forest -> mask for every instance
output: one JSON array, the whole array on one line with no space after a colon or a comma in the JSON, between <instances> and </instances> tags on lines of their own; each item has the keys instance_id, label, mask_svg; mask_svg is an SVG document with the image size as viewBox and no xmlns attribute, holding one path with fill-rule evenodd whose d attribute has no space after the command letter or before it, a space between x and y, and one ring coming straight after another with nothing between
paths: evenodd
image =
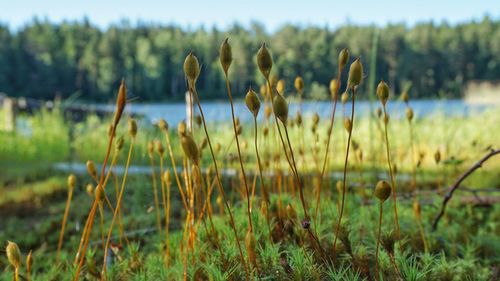
<instances>
[{"instance_id":1,"label":"forest","mask_svg":"<svg viewBox=\"0 0 500 281\"><path fill-rule=\"evenodd\" d=\"M267 31L263 24L254 22L246 26L236 23L226 30L210 27L183 28L175 24L165 25L141 22L133 24L125 20L102 29L87 19L57 23L37 18L14 30L5 24L0 24L0 92L15 97L30 97L39 99L70 98L84 101L105 102L112 100L114 92L123 77L127 82L130 96L138 102L182 100L186 89L185 77L182 71L183 58L191 51L199 58L202 70L197 86L205 99L221 99L225 97L225 86L218 58L218 45L228 34L233 43L234 65L229 73L235 97L242 98L250 86L257 87L264 82L257 69L254 55L263 41L271 48L275 63L273 74L291 85L296 75L302 76L304 83L304 97L311 99L328 99L328 82L334 77L338 50L348 46L352 52L358 54L368 70L370 65L376 70L375 77L386 80L396 93L411 85L413 98L460 98L464 93L464 85L473 80L497 80L500 75L500 20L485 16L481 21L472 21L451 25L446 23L424 22L409 26L403 23L389 24L383 27L372 26L346 25L335 29L318 26L302 26L287 24L272 32ZM366 97L369 82L360 88L360 98Z\"/></svg>"}]
</instances>

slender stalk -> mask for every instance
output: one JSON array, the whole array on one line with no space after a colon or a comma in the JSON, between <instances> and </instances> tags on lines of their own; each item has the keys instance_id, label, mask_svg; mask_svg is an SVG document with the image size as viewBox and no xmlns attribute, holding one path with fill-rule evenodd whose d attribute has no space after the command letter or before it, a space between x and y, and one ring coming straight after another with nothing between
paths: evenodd
<instances>
[{"instance_id":1,"label":"slender stalk","mask_svg":"<svg viewBox=\"0 0 500 281\"><path fill-rule=\"evenodd\" d=\"M253 233L253 228L251 216L251 201L246 175L243 163L241 152L237 130L235 116L233 100L232 96L231 89L227 75L225 73L225 79L226 87L229 98L231 108L231 112L234 134L235 136L238 155L242 175L247 199L247 211L249 226L249 231Z\"/></svg>"},{"instance_id":2,"label":"slender stalk","mask_svg":"<svg viewBox=\"0 0 500 281\"><path fill-rule=\"evenodd\" d=\"M394 210L394 217L396 228L396 233L398 241L400 240L400 229L398 217L397 207L396 190L397 192L396 185L394 174L392 167L390 152L390 145L388 135L388 127L387 122L384 121L384 130L386 146L386 154L388 165L388 167L391 179L392 190ZM387 120L388 116L387 115L386 107L384 104L383 109L384 118ZM401 245L400 243L400 247L401 249Z\"/></svg>"},{"instance_id":3,"label":"slender stalk","mask_svg":"<svg viewBox=\"0 0 500 281\"><path fill-rule=\"evenodd\" d=\"M351 127L348 133L348 136L346 154L344 164L343 178L342 195L340 210L340 212L338 222L336 228L336 232L334 242L334 250L336 250L336 245L342 220L343 212L344 212L345 200L347 180L347 170L349 154L352 134L352 129L354 125L354 119L355 101L356 87L352 87L351 89L352 93L352 97L351 118Z\"/></svg>"},{"instance_id":4,"label":"slender stalk","mask_svg":"<svg viewBox=\"0 0 500 281\"><path fill-rule=\"evenodd\" d=\"M186 219L183 232L183 244L184 242L186 246L185 249L185 253L183 262L184 264L184 271L185 269L184 275L187 276L187 263L189 252L190 246L189 237L190 239L191 223L190 225L192 213L191 207L192 203L191 196L191 188L190 183L188 177L188 172L186 168L187 162L187 161L184 157L183 162L183 170L182 174L184 183L186 187L186 195L189 199L189 207L187 211Z\"/></svg>"},{"instance_id":5,"label":"slender stalk","mask_svg":"<svg viewBox=\"0 0 500 281\"><path fill-rule=\"evenodd\" d=\"M344 117L346 116L346 105L347 104L343 103L342 104L341 116ZM346 147L346 138L344 132L342 135L342 147Z\"/></svg>"},{"instance_id":6,"label":"slender stalk","mask_svg":"<svg viewBox=\"0 0 500 281\"><path fill-rule=\"evenodd\" d=\"M186 281L187 281L187 265L188 253L187 244L186 247L183 246L188 243L186 241L187 239L187 230L189 223L189 215L190 215L189 211L188 211L184 225L182 238L181 241L181 255L183 251L183 248L185 248L185 253L182 255L183 269L183 280Z\"/></svg>"},{"instance_id":7,"label":"slender stalk","mask_svg":"<svg viewBox=\"0 0 500 281\"><path fill-rule=\"evenodd\" d=\"M211 223L213 232L216 233L216 230L214 226L213 227L212 214L212 210L211 201L213 189L216 183L215 181L211 181L210 178L210 174L208 171L206 175L206 181L205 179L207 190L207 199L205 203L206 203L208 210L208 215L210 223ZM210 185L208 184L211 183Z\"/></svg>"},{"instance_id":8,"label":"slender stalk","mask_svg":"<svg viewBox=\"0 0 500 281\"><path fill-rule=\"evenodd\" d=\"M288 131L286 124L284 124L283 123L285 132L286 138L289 148L293 166L295 170L295 175L297 182L299 186L299 195L303 209L304 209L304 215L305 217L301 224L302 228L307 230L307 231L309 235L315 242L318 249L324 258L326 258L326 254L319 241L315 234L311 231L310 224L309 216L307 212L307 205L306 205L303 193L303 188L301 180L298 174L294 157L294 155L289 136Z\"/></svg>"},{"instance_id":9,"label":"slender stalk","mask_svg":"<svg viewBox=\"0 0 500 281\"><path fill-rule=\"evenodd\" d=\"M326 148L321 172L316 201L315 214L315 225L317 222L318 212L320 208L321 200L320 200L323 181L324 176L328 159L330 143L332 134L335 117L336 110L338 98L338 93L341 86L341 72L342 70L339 64L337 78L337 86L336 91L334 94L334 98L328 133Z\"/></svg>"},{"instance_id":10,"label":"slender stalk","mask_svg":"<svg viewBox=\"0 0 500 281\"><path fill-rule=\"evenodd\" d=\"M270 96L271 103L271 107L273 110L273 115L275 120L276 126L276 127L273 127L273 130L277 129L279 137L279 140L276 140L277 144L281 141L287 161L293 173L294 169L291 163L291 161L289 157L287 147L282 134L276 114L274 112L274 97L273 90L271 84L269 80L267 80L268 89ZM269 123L271 123L271 120L269 120ZM274 131L274 136L275 134L276 136L275 131Z\"/></svg>"},{"instance_id":11,"label":"slender stalk","mask_svg":"<svg viewBox=\"0 0 500 281\"><path fill-rule=\"evenodd\" d=\"M413 131L412 120L408 118L409 130L409 134L411 150L412 158L412 180L411 184L413 193L413 198L414 202L418 202L417 193L417 186L416 163L415 159L414 136ZM424 247L424 251L428 253L428 246L422 222L421 217L420 215L416 214L416 217L418 224L420 234Z\"/></svg>"},{"instance_id":12,"label":"slender stalk","mask_svg":"<svg viewBox=\"0 0 500 281\"><path fill-rule=\"evenodd\" d=\"M315 164L316 170L318 174L321 174L321 170L319 162L319 154L318 156L319 150L319 144L318 146L319 140L319 134L316 129L314 133L313 134L314 139L313 144L311 148L311 152L314 164Z\"/></svg>"},{"instance_id":13,"label":"slender stalk","mask_svg":"<svg viewBox=\"0 0 500 281\"><path fill-rule=\"evenodd\" d=\"M303 193L302 183L297 171L297 167L296 165L293 151L289 137L287 126L286 124L283 124L285 132L286 138L288 144L294 170L297 182L299 186L299 194L301 202L304 212L305 219L308 220L309 216L307 211L307 207ZM309 227L305 227L303 228L307 228Z\"/></svg>"},{"instance_id":14,"label":"slender stalk","mask_svg":"<svg viewBox=\"0 0 500 281\"><path fill-rule=\"evenodd\" d=\"M362 201L361 202L362 206L363 206L365 202L364 201L366 194L364 177L363 176L363 159L361 156L357 155L358 165L359 180L361 189ZM357 151L361 152L363 151L359 150ZM361 149L360 147L359 149Z\"/></svg>"},{"instance_id":15,"label":"slender stalk","mask_svg":"<svg viewBox=\"0 0 500 281\"><path fill-rule=\"evenodd\" d=\"M195 213L194 206L195 196L193 187L193 183L190 171L187 167L189 166L189 162L186 158L183 162L184 168L184 180L187 187L187 193L189 205L189 210L188 217L189 217L188 224L188 231L187 242L188 250L194 251L193 245L194 241L194 225ZM194 262L194 255L192 255L193 260Z\"/></svg>"},{"instance_id":16,"label":"slender stalk","mask_svg":"<svg viewBox=\"0 0 500 281\"><path fill-rule=\"evenodd\" d=\"M269 196L267 191L265 187L262 171L263 170L259 153L258 144L258 130L257 119L254 115L254 143L257 160L257 163L260 180L261 186L261 191L263 198L264 203L267 209L269 202ZM266 220L269 230L271 236L271 232L270 219L268 214L266 214Z\"/></svg>"},{"instance_id":17,"label":"slender stalk","mask_svg":"<svg viewBox=\"0 0 500 281\"><path fill-rule=\"evenodd\" d=\"M153 189L154 201L156 213L157 226L159 235L161 238L162 234L161 217L160 212L159 201L157 189L157 178L155 168L154 158L153 155L149 155L152 174L152 181ZM161 173L160 171L160 175L161 177Z\"/></svg>"},{"instance_id":18,"label":"slender stalk","mask_svg":"<svg viewBox=\"0 0 500 281\"><path fill-rule=\"evenodd\" d=\"M211 208L210 203L212 192L216 182L212 182L209 186L209 178L207 174L206 186L207 190L206 193L200 184L200 187L203 191L204 195L206 199L204 203L197 222L197 225L199 225L202 219L205 212L207 212L212 232L215 233L216 231L214 225L213 225ZM215 234L216 240L217 240L217 236ZM216 244L219 245L218 240Z\"/></svg>"},{"instance_id":19,"label":"slender stalk","mask_svg":"<svg viewBox=\"0 0 500 281\"><path fill-rule=\"evenodd\" d=\"M189 216L189 210L186 215L186 219L184 222L184 226L182 229L182 236L180 248L180 253L182 260L183 276L183 280L186 281L187 279L187 265L188 253L187 246L183 246L186 244L187 236L186 238ZM185 248L185 253L184 251Z\"/></svg>"},{"instance_id":20,"label":"slender stalk","mask_svg":"<svg viewBox=\"0 0 500 281\"><path fill-rule=\"evenodd\" d=\"M73 187L70 187L68 194L65 210L64 214L61 228L59 238L56 256L56 262L60 261L59 260L61 248L62 246L65 229L66 224L70 209L71 202L73 194Z\"/></svg>"},{"instance_id":21,"label":"slender stalk","mask_svg":"<svg viewBox=\"0 0 500 281\"><path fill-rule=\"evenodd\" d=\"M170 188L170 184L169 184L165 182L163 175L164 170L163 165L163 155L160 154L160 175L162 190L162 199L164 208L165 222L165 243L166 247L165 252L165 261L167 268L169 264L169 250L170 252L169 245L169 218ZM168 196L168 201L167 199ZM168 184L168 188L167 185Z\"/></svg>"},{"instance_id":22,"label":"slender stalk","mask_svg":"<svg viewBox=\"0 0 500 281\"><path fill-rule=\"evenodd\" d=\"M118 154L118 150L115 150L112 157L111 163L108 170L106 177L104 181L104 186L106 186L110 176L113 175L113 177L115 188L115 193L116 199L118 202L118 195L119 193L118 188L117 177L116 173L113 172L113 168L115 167L117 159ZM121 210L120 210L118 222L119 232L119 237L120 245L122 245L123 239L123 233L122 214ZM112 213L114 213L114 209L112 205L110 203L108 204ZM127 244L129 244L128 238L125 237ZM107 198L106 194L104 198Z\"/></svg>"},{"instance_id":23,"label":"slender stalk","mask_svg":"<svg viewBox=\"0 0 500 281\"><path fill-rule=\"evenodd\" d=\"M83 245L82 252L78 251L77 255L80 260L78 264L74 279L74 281L79 280L81 269L83 265L84 259L89 242L89 238L94 221L96 211L98 203L98 198L96 198L90 211L87 220L86 224L87 226L82 235ZM111 133L109 137L108 145L101 171L99 183L104 183L104 179L106 168L107 163L109 158L112 145L114 137L116 133L116 127L118 124L119 119L114 122ZM101 185L104 194L105 185Z\"/></svg>"},{"instance_id":24,"label":"slender stalk","mask_svg":"<svg viewBox=\"0 0 500 281\"><path fill-rule=\"evenodd\" d=\"M82 235L77 252L75 256L74 263L78 263L80 256L81 251L83 247L85 236L86 238L89 221L87 218ZM112 173L111 169L114 165L116 161L116 154L115 154L111 164L106 176L103 186L106 186L110 175ZM110 202L108 201L107 200L108 206L110 207L110 211L114 213L114 209ZM121 221L120 219L119 224L121 228L121 232L120 237L124 236L123 235L123 226L121 225ZM127 244L129 244L127 237L125 237ZM116 180L116 174L113 173L115 178L115 182ZM118 192L116 192L116 196L118 197ZM115 189L117 188L115 183ZM120 214L121 216L121 211Z\"/></svg>"},{"instance_id":25,"label":"slender stalk","mask_svg":"<svg viewBox=\"0 0 500 281\"><path fill-rule=\"evenodd\" d=\"M179 175L178 176L177 168L171 145L170 137L168 132L169 131L165 132L165 136L168 150L174 174L178 188L181 195L182 201L185 208L187 211L188 205L186 200L186 196L183 190Z\"/></svg>"},{"instance_id":26,"label":"slender stalk","mask_svg":"<svg viewBox=\"0 0 500 281\"><path fill-rule=\"evenodd\" d=\"M396 261L394 255L394 253L389 253L389 255L391 263L393 266L396 273L401 280L403 280L403 279L399 270L397 266Z\"/></svg>"},{"instance_id":27,"label":"slender stalk","mask_svg":"<svg viewBox=\"0 0 500 281\"><path fill-rule=\"evenodd\" d=\"M379 223L377 239L376 250L376 254L375 265L376 263L375 272L375 276L376 280L379 280L379 264L378 260L379 252L380 241L381 231L382 222L383 214L383 204L384 203L380 202L379 207Z\"/></svg>"},{"instance_id":28,"label":"slender stalk","mask_svg":"<svg viewBox=\"0 0 500 281\"><path fill-rule=\"evenodd\" d=\"M210 204L212 192L216 182L214 181L209 185L210 182L208 172L207 177L205 183L207 189L206 193L204 192L206 199L197 221L196 226L197 228L202 221L203 221L207 234L209 234L207 229L205 220L202 219L205 212L207 212L212 236L213 236L213 241L211 236L207 235L208 238L214 245L218 250L224 265L224 266L228 263L220 245L220 244L217 232L213 222L212 217L211 202ZM204 191L201 183L200 188ZM199 170L199 165L198 168Z\"/></svg>"},{"instance_id":29,"label":"slender stalk","mask_svg":"<svg viewBox=\"0 0 500 281\"><path fill-rule=\"evenodd\" d=\"M130 166L132 152L134 147L135 142L135 138L132 138L129 148L126 165L119 196L111 224L108 230L105 247L104 253L103 264L102 274L101 279L104 280L106 279L106 269L108 252L112 231L120 209L123 197L125 185L127 179L129 166Z\"/></svg>"},{"instance_id":30,"label":"slender stalk","mask_svg":"<svg viewBox=\"0 0 500 281\"><path fill-rule=\"evenodd\" d=\"M286 180L286 176L285 176L283 171L279 168L278 173L277 185L278 199L278 206L280 219L286 218L287 214L286 213L286 207L283 207L283 201L282 199L285 187L284 181ZM278 167L279 167L277 163L276 165Z\"/></svg>"},{"instance_id":31,"label":"slender stalk","mask_svg":"<svg viewBox=\"0 0 500 281\"><path fill-rule=\"evenodd\" d=\"M266 78L269 91L273 109L273 114L275 119L276 125L279 135L285 154L288 163L290 168L296 179L299 184L300 191L302 194L302 185L299 178L295 168L296 166L292 163L291 156L292 158L292 154L291 152L289 157L287 150L287 145L285 141L279 125L278 119L275 112L274 111L274 97L273 90L270 82L268 78L267 80ZM302 199L302 195L301 197L301 201L305 217L305 221L309 219L307 211L307 208L305 207L305 203ZM286 124L283 124L285 129L286 131Z\"/></svg>"},{"instance_id":32,"label":"slender stalk","mask_svg":"<svg viewBox=\"0 0 500 281\"><path fill-rule=\"evenodd\" d=\"M300 124L296 124L298 125L299 136L300 146L300 156L302 156L302 159L303 163L302 168L307 171L306 162L307 164L305 153L304 129L303 124L303 120ZM299 96L298 103L298 108L299 106L298 114L302 114L302 100L303 90L302 90L298 92L298 98Z\"/></svg>"},{"instance_id":33,"label":"slender stalk","mask_svg":"<svg viewBox=\"0 0 500 281\"><path fill-rule=\"evenodd\" d=\"M100 225L99 225L101 236L101 243L103 250L105 246L104 233L104 212L103 203L100 201L98 204L100 221Z\"/></svg>"},{"instance_id":34,"label":"slender stalk","mask_svg":"<svg viewBox=\"0 0 500 281\"><path fill-rule=\"evenodd\" d=\"M190 109L190 115L188 117L188 128L189 132L192 132L193 128L193 124L194 106L192 93L190 90L189 94L189 98L188 101Z\"/></svg>"},{"instance_id":35,"label":"slender stalk","mask_svg":"<svg viewBox=\"0 0 500 281\"><path fill-rule=\"evenodd\" d=\"M84 236L81 242L83 243L81 249L81 253L80 250L77 254L77 256L79 260L77 268L75 275L74 280L75 281L79 280L79 277L83 263L85 259L85 256L89 242L89 239L92 228L94 221L97 208L98 204L97 199L96 199L93 204L89 213L86 224L87 226L83 234Z\"/></svg>"},{"instance_id":36,"label":"slender stalk","mask_svg":"<svg viewBox=\"0 0 500 281\"><path fill-rule=\"evenodd\" d=\"M276 113L274 111L274 105L273 90L270 83L269 79L266 78L267 83L271 98L273 106L273 113L281 142L290 168L295 177L296 180L299 187L299 193L304 214L305 218L303 220L301 224L303 229L306 229L311 238L316 242L318 248L324 256L325 255L324 251L316 236L312 232L310 229L310 221L309 216L307 211L307 207L303 196L302 183L299 176L297 171L294 157L293 152L288 134L287 127L283 121L283 126L285 131L287 143L290 150L290 156L288 156L287 151L287 144L286 144L281 131Z\"/></svg>"},{"instance_id":37,"label":"slender stalk","mask_svg":"<svg viewBox=\"0 0 500 281\"><path fill-rule=\"evenodd\" d=\"M170 206L171 197L170 191L171 193L171 184L170 182L166 182L167 192L167 200L166 217L167 217L166 221L166 225L165 229L166 231L167 249L167 257L169 257L170 253L170 247L168 242L169 240L169 234L170 216L170 210L171 204ZM168 261L170 260L167 260L167 267L168 265Z\"/></svg>"},{"instance_id":38,"label":"slender stalk","mask_svg":"<svg viewBox=\"0 0 500 281\"><path fill-rule=\"evenodd\" d=\"M248 267L246 263L240 243L235 225L234 218L225 193L217 166L217 162L215 156L206 124L205 118L197 92L195 86L191 84L190 90L194 95L202 120L203 126L211 154L214 165L215 172L218 184L219 192L221 195L225 205L230 217L230 222L236 241L242 263L243 263L247 279L249 275Z\"/></svg>"},{"instance_id":39,"label":"slender stalk","mask_svg":"<svg viewBox=\"0 0 500 281\"><path fill-rule=\"evenodd\" d=\"M411 155L412 167L412 180L411 185L414 197L414 199L416 198L416 194L417 190L416 191L417 186L417 182L415 154L414 142L414 138L412 122L411 120L408 120L409 126L409 134L411 150L412 157Z\"/></svg>"},{"instance_id":40,"label":"slender stalk","mask_svg":"<svg viewBox=\"0 0 500 281\"><path fill-rule=\"evenodd\" d=\"M256 174L254 174L252 182L251 195L250 206L250 210L253 210L253 205L255 196L255 192L256 188L257 180L258 175Z\"/></svg>"},{"instance_id":41,"label":"slender stalk","mask_svg":"<svg viewBox=\"0 0 500 281\"><path fill-rule=\"evenodd\" d=\"M127 245L130 245L130 242L127 237L123 235L124 231L123 222L123 215L121 209L119 211L118 223L119 231L119 241L120 245L123 245L123 238L125 238L125 243L126 241ZM116 174L117 173L113 173L113 179L115 188L116 200L117 202L119 198L119 189L118 178Z\"/></svg>"}]
</instances>

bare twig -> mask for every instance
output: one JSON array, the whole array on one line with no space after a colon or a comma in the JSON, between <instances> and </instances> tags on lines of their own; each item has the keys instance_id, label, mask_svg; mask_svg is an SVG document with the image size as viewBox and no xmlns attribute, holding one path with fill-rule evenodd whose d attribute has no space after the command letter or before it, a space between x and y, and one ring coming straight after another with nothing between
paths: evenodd
<instances>
[{"instance_id":1,"label":"bare twig","mask_svg":"<svg viewBox=\"0 0 500 281\"><path fill-rule=\"evenodd\" d=\"M483 163L493 156L500 153L500 149L492 149L492 150L472 166L463 174L461 175L449 189L447 193L444 198L441 209L439 213L436 217L432 226L432 230L434 231L437 229L437 225L444 214L447 203L451 199L454 192L460 185L463 180L464 180L476 170L481 167Z\"/></svg>"}]
</instances>

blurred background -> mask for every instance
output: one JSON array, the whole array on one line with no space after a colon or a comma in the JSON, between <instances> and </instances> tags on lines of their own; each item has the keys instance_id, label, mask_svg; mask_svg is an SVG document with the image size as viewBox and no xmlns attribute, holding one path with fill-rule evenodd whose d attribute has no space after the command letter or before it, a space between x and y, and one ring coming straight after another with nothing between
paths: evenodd
<instances>
[{"instance_id":1,"label":"blurred background","mask_svg":"<svg viewBox=\"0 0 500 281\"><path fill-rule=\"evenodd\" d=\"M229 73L237 115L241 120L249 171L253 168L253 126L245 122L253 120L242 99L251 86L258 93L264 81L256 63L256 53L264 41L274 57L272 80L284 79L286 97L290 103L290 130L293 147L302 145L301 174L314 173L313 160L326 144L327 127L332 108L329 86L331 79L336 78L339 50L347 47L351 53L349 63L359 56L364 67L364 80L356 94L356 119L353 130L359 159L349 160L352 182L357 184L357 170L360 175L359 185L371 188L387 170L382 130L382 119L375 114L381 105L375 95L376 86L382 78L391 88L388 110L390 117L389 137L401 187L407 187L414 166L418 165L418 188L440 192L487 152L500 146L500 0L458 1L454 0L382 1L361 0L249 1L85 0L0 0L0 247L13 238L23 248L53 251L66 198L68 173L77 175L73 218L69 227L71 240L68 245L77 244L84 216L93 194L85 164L90 159L99 167L106 151L109 126L120 81L125 78L129 100L116 136L125 136L125 149L130 145L126 124L127 118L136 117L139 127L130 170L131 197L126 204L130 214L127 228L134 230L153 225L150 161L147 144L165 139L155 123L162 117L170 124L173 152L178 161L184 157L175 128L186 116L186 86L183 68L184 57L192 50L203 67L197 85L213 141L223 151L217 156L223 171L231 170L226 180L236 179L234 138L224 78L219 59L220 44L227 36L232 47L234 60ZM500 203L500 159L494 158L463 183L473 201ZM350 105L338 103L327 173L331 185L341 178L347 137L342 117L350 115ZM282 153L280 146L262 145L262 155L269 159ZM126 155L117 153L115 184L123 174ZM304 80L304 100L300 103L293 82L299 74ZM303 127L293 126L299 107L304 117ZM201 145L204 136L198 124L194 136ZM455 227L456 236L465 237L461 220ZM410 101L407 105L399 98L403 92L409 94ZM415 112L413 121L405 119L410 107ZM202 160L207 168L211 163L206 150ZM172 210L182 210L178 197ZM6 259L0 259L0 268L7 268ZM273 123L259 122L260 130ZM348 69L343 72L343 92ZM312 123L314 113L320 125ZM263 119L264 103L259 118ZM449 245L458 245L453 238ZM438 152L441 160L434 160Z\"/></svg>"},{"instance_id":2,"label":"blurred background","mask_svg":"<svg viewBox=\"0 0 500 281\"><path fill-rule=\"evenodd\" d=\"M375 86L381 78L389 83L394 100L389 105L390 115L404 120L406 105L396 98L403 92L409 93L416 116L422 120L421 130L441 119L439 134L431 130L422 133L422 139L432 143L422 144L424 150L431 146L440 146L449 151L449 156L472 161L476 155L453 153L466 151L471 144L480 151L494 142L495 136L487 126L478 127L477 123L494 124L499 117L500 83L500 4L488 0L466 1L376 1L360 0L356 2L319 0L303 2L257 0L249 2L221 1L75 1L50 0L41 2L32 0L14 1L0 0L3 12L0 16L0 157L0 181L5 187L47 179L47 175L76 170L72 163L82 164L89 159L100 162L105 143L100 136L105 133L119 83L123 77L127 83L129 102L127 113L139 119L144 130L143 147L138 149L135 159L140 164L148 163L145 142L159 135L151 126L161 117L174 126L186 117L185 93L186 87L182 66L185 56L192 50L198 57L203 68L197 85L205 107L208 121L227 125L230 115L223 77L218 57L220 43L228 36L233 49L234 61L229 73L234 95L241 100L249 87L258 90L264 81L256 66L255 55L262 42L266 42L274 58L273 77L284 80L292 112L296 113L298 106L293 81L298 74L305 80L303 112L306 117L318 112L321 118L329 117L331 105L328 89L329 81L335 77L338 53L343 48L349 48L352 60L359 56L364 65L365 82L361 86L358 96L359 115L366 116L376 111ZM236 103L237 116L245 122L252 119L241 101ZM458 144L455 140L460 137L464 140ZM368 138L372 138L373 123ZM482 185L492 185L491 179Z\"/></svg>"},{"instance_id":3,"label":"blurred background","mask_svg":"<svg viewBox=\"0 0 500 281\"><path fill-rule=\"evenodd\" d=\"M500 4L488 0L466 1L375 1L361 0L356 2L319 0L303 2L257 0L249 2L219 1L96 1L29 0L11 1L0 0L3 12L0 16L0 113L0 166L5 169L0 182L26 181L26 170L40 171L40 167L52 167L53 163L82 161L99 156L95 149L79 150L85 142L92 148L95 141L87 141L90 135L97 139L101 120L112 110L118 86L122 78L126 80L130 105L126 111L143 120L147 126L162 118L175 125L186 117L185 97L186 87L182 66L185 56L192 50L198 57L202 66L198 87L206 107L207 119L212 122L226 122L230 116L218 56L220 43L228 36L233 48L234 63L229 72L235 98L242 98L250 86L258 90L263 81L255 63L255 55L262 42L266 42L274 58L273 76L284 81L293 112L297 109L296 96L293 81L298 74L305 80L304 115L319 113L321 117L328 117L330 110L328 87L330 80L336 76L337 54L343 48L348 47L352 58L361 57L366 78L358 94L361 115L374 111L374 88L380 79L387 81L395 98L403 91L409 92L417 118L438 112L443 117L466 117L478 112L497 111L500 97ZM388 108L396 116L404 116L405 105L395 100ZM242 120L252 120L241 102L237 102L237 113Z\"/></svg>"},{"instance_id":4,"label":"blurred background","mask_svg":"<svg viewBox=\"0 0 500 281\"><path fill-rule=\"evenodd\" d=\"M231 77L236 96L243 96L250 85L256 88L263 82L256 68L255 54L262 42L267 42L275 59L275 76L286 80L291 87L295 75L301 75L305 81L305 96L310 99L328 99L327 84L336 74L337 54L341 48L348 47L353 57L360 56L365 64L365 74L387 81L396 94L411 86L412 98L421 99L449 98L453 99L468 98L476 101L488 97L499 96L500 59L500 4L495 1L482 0L474 1L377 1L359 0L355 2L318 0L305 2L269 1L236 2L232 1L109 1L3 1L3 12L0 18L0 91L11 97L27 97L39 99L69 98L89 102L106 102L112 100L122 77L126 79L130 95L138 103L184 100L185 87L182 63L188 51L194 51L204 67L197 86L205 99L225 99L226 95L218 58L219 44L225 37L229 37L235 57ZM370 84L366 83L362 95L367 97ZM377 66L370 68L372 62Z\"/></svg>"}]
</instances>

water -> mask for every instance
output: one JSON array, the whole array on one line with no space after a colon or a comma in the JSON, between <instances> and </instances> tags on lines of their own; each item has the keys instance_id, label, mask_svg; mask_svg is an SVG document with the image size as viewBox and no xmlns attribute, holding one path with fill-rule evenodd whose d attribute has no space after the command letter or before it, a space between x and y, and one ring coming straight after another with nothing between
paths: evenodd
<instances>
[{"instance_id":1,"label":"water","mask_svg":"<svg viewBox=\"0 0 500 281\"><path fill-rule=\"evenodd\" d=\"M474 113L478 113L490 109L496 108L495 105L481 104L471 104L467 103L462 100L417 100L409 102L417 118L436 114L448 116L467 116ZM171 124L176 124L186 118L186 107L184 103L156 103L152 104L131 104L126 110L127 112L142 115L152 122L156 122L160 117L166 120ZM231 119L231 110L228 102L220 101L214 102L202 102L202 106L207 122L214 123L224 122ZM332 103L329 101L307 101L302 103L302 112L305 117L309 116L317 112L323 118L327 118L331 115ZM406 105L400 101L391 101L388 105L388 111L391 118L400 118L404 116ZM253 120L251 115L243 101L241 100L235 102L235 113L244 123ZM370 101L360 101L355 104L356 116L366 116L370 111ZM294 116L299 108L297 103L291 101L289 109L290 116ZM97 105L97 107L107 109L111 111L114 110L114 105ZM337 114L341 114L342 110L342 106L340 102L337 105ZM346 114L350 112L351 104L347 102L346 107ZM373 108L379 107L380 103L378 101L373 104ZM259 116L263 116L263 108L261 105L261 110Z\"/></svg>"}]
</instances>

